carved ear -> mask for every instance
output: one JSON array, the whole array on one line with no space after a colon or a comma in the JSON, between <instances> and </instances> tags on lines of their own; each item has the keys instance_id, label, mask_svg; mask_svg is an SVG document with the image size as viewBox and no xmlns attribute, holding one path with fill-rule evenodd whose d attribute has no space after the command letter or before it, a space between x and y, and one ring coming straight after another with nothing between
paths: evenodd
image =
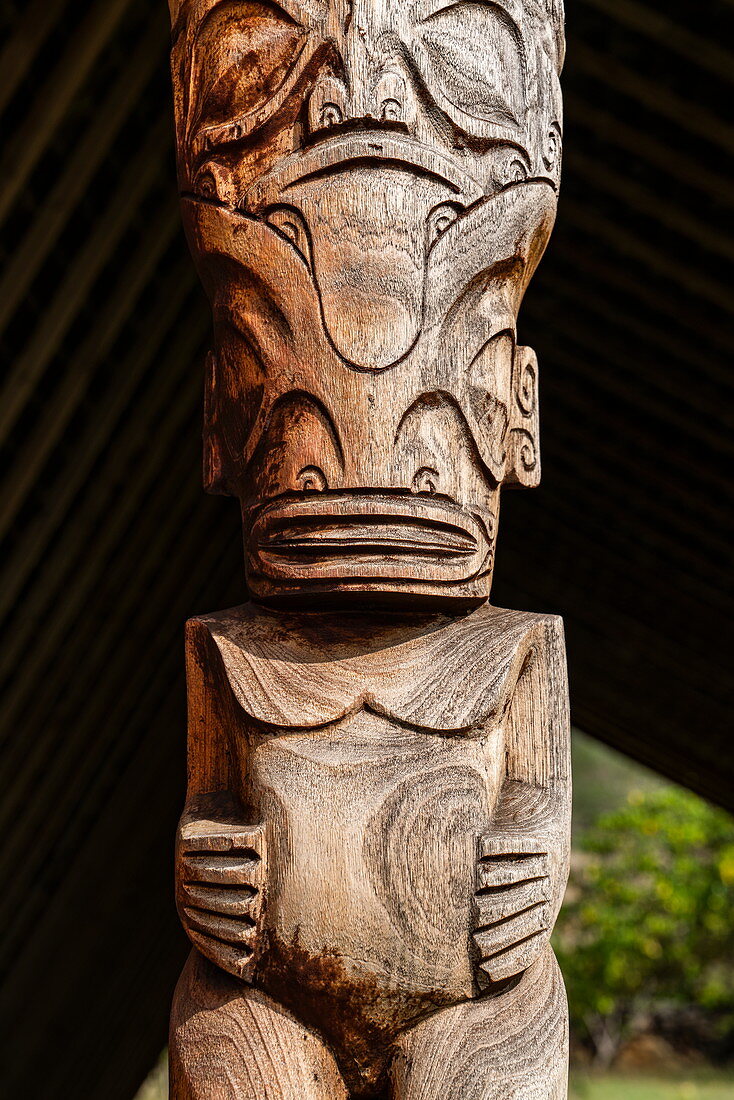
<instances>
[{"instance_id":1,"label":"carved ear","mask_svg":"<svg viewBox=\"0 0 734 1100\"><path fill-rule=\"evenodd\" d=\"M205 367L205 386L203 440L203 478L205 491L213 494L232 495L224 473L223 448L219 423L217 367L216 355L210 351L207 355Z\"/></svg>"},{"instance_id":2,"label":"carved ear","mask_svg":"<svg viewBox=\"0 0 734 1100\"><path fill-rule=\"evenodd\" d=\"M541 473L539 442L538 365L536 354L530 347L517 346L514 357L510 422L504 485L532 488L539 486Z\"/></svg>"}]
</instances>

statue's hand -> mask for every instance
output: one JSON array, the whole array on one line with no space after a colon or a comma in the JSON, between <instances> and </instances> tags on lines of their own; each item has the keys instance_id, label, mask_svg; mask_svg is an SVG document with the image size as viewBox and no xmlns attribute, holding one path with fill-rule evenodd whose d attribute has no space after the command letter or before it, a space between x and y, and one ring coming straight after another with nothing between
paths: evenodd
<instances>
[{"instance_id":1,"label":"statue's hand","mask_svg":"<svg viewBox=\"0 0 734 1100\"><path fill-rule=\"evenodd\" d=\"M184 814L178 833L176 858L177 902L180 918L191 941L200 952L219 967L244 980L251 979L259 945L265 866L262 825L249 826Z\"/></svg>"},{"instance_id":2,"label":"statue's hand","mask_svg":"<svg viewBox=\"0 0 734 1100\"><path fill-rule=\"evenodd\" d=\"M480 985L504 980L523 972L539 957L548 941L553 922L552 895L548 844L537 839L500 832L489 832L480 837L473 912L474 920L473 941L476 946Z\"/></svg>"}]
</instances>

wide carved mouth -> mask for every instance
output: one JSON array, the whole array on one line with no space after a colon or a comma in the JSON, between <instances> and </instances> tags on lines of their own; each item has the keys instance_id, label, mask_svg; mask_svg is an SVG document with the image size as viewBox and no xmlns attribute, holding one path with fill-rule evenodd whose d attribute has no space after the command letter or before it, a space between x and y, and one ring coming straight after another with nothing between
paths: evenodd
<instances>
[{"instance_id":1,"label":"wide carved mouth","mask_svg":"<svg viewBox=\"0 0 734 1100\"><path fill-rule=\"evenodd\" d=\"M267 553L289 557L296 555L313 556L335 554L351 556L409 554L444 557L451 557L457 554L474 554L477 549L476 539L454 525L411 520L407 517L392 517L376 515L365 517L359 522L308 516L299 522L285 521L279 533L273 532L258 547Z\"/></svg>"},{"instance_id":2,"label":"wide carved mouth","mask_svg":"<svg viewBox=\"0 0 734 1100\"><path fill-rule=\"evenodd\" d=\"M383 172L386 164L431 178L446 189L447 198L460 199L465 206L478 200L483 193L478 183L469 176L443 151L426 145L413 137L387 131L341 133L323 140L282 160L269 172L258 179L248 191L242 207L250 211L259 211L273 203L285 201L292 189L313 180L359 166L369 166Z\"/></svg>"},{"instance_id":3,"label":"wide carved mouth","mask_svg":"<svg viewBox=\"0 0 734 1100\"><path fill-rule=\"evenodd\" d=\"M449 583L467 579L480 572L490 552L489 540L484 524L451 500L420 494L358 494L310 493L278 500L262 509L256 517L249 539L250 570L272 578L298 582L322 582L329 578L344 583L383 579L408 583L415 580Z\"/></svg>"}]
</instances>

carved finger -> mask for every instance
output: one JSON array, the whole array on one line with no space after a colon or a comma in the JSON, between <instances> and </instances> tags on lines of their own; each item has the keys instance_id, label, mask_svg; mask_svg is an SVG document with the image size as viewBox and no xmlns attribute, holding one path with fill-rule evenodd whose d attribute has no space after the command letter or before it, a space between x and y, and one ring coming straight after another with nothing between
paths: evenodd
<instances>
[{"instance_id":1,"label":"carved finger","mask_svg":"<svg viewBox=\"0 0 734 1100\"><path fill-rule=\"evenodd\" d=\"M547 855L548 847L547 842L536 837L519 835L487 832L479 837L479 859L503 859L514 858L521 859L528 856L539 855Z\"/></svg>"},{"instance_id":2,"label":"carved finger","mask_svg":"<svg viewBox=\"0 0 734 1100\"><path fill-rule=\"evenodd\" d=\"M548 857L544 855L537 856L509 857L486 857L478 864L477 873L477 889L503 887L535 880L548 875Z\"/></svg>"},{"instance_id":3,"label":"carved finger","mask_svg":"<svg viewBox=\"0 0 734 1100\"><path fill-rule=\"evenodd\" d=\"M188 852L231 852L237 850L254 858L260 858L263 846L263 825L252 826L223 823L208 819L196 819L183 825L180 832L182 848Z\"/></svg>"},{"instance_id":4,"label":"carved finger","mask_svg":"<svg viewBox=\"0 0 734 1100\"><path fill-rule=\"evenodd\" d=\"M185 882L181 887L184 903L202 909L217 913L223 916L256 918L261 907L261 893L253 886L229 887L215 887Z\"/></svg>"},{"instance_id":5,"label":"carved finger","mask_svg":"<svg viewBox=\"0 0 734 1100\"><path fill-rule=\"evenodd\" d=\"M489 956L481 960L478 966L480 975L493 982L498 982L516 976L529 968L540 956L547 944L547 930L543 929L527 936L527 938Z\"/></svg>"},{"instance_id":6,"label":"carved finger","mask_svg":"<svg viewBox=\"0 0 734 1100\"><path fill-rule=\"evenodd\" d=\"M548 906L541 904L510 918L489 926L480 928L472 935L482 962L498 959L504 954L529 942L540 935L547 933L550 922L550 911Z\"/></svg>"},{"instance_id":7,"label":"carved finger","mask_svg":"<svg viewBox=\"0 0 734 1100\"><path fill-rule=\"evenodd\" d=\"M250 948L253 942L256 930L255 922L250 918L234 919L194 908L183 908L189 927L225 942Z\"/></svg>"},{"instance_id":8,"label":"carved finger","mask_svg":"<svg viewBox=\"0 0 734 1100\"><path fill-rule=\"evenodd\" d=\"M492 888L487 892L479 892L475 894L475 903L480 925L490 925L530 910L541 903L549 901L551 896L550 878L544 877L537 880L503 889Z\"/></svg>"},{"instance_id":9,"label":"carved finger","mask_svg":"<svg viewBox=\"0 0 734 1100\"><path fill-rule=\"evenodd\" d=\"M188 936L195 947L207 958L216 965L234 975L244 980L250 980L254 966L254 956L251 949L245 945L236 947L201 933L191 928L187 928Z\"/></svg>"},{"instance_id":10,"label":"carved finger","mask_svg":"<svg viewBox=\"0 0 734 1100\"><path fill-rule=\"evenodd\" d=\"M229 854L201 853L192 853L184 852L181 856L181 869L183 882L206 883L218 885L260 886L262 881L262 863L258 857L252 858L240 853Z\"/></svg>"}]
</instances>

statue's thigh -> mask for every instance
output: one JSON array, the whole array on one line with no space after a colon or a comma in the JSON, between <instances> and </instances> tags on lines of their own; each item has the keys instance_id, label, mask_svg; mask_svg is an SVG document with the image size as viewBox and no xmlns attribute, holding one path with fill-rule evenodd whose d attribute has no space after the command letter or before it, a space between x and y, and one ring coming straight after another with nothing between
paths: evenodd
<instances>
[{"instance_id":1,"label":"statue's thigh","mask_svg":"<svg viewBox=\"0 0 734 1100\"><path fill-rule=\"evenodd\" d=\"M302 1026L294 1016L267 996L222 972L193 951L183 972L174 997L169 1047L171 1100L346 1100L347 1093L333 1057L319 1037Z\"/></svg>"},{"instance_id":2,"label":"statue's thigh","mask_svg":"<svg viewBox=\"0 0 734 1100\"><path fill-rule=\"evenodd\" d=\"M525 973L516 986L496 996L483 998L439 1011L400 1038L392 1068L392 1100L566 1100L567 1090L568 1035L566 994L559 968L549 947L547 954Z\"/></svg>"}]
</instances>

